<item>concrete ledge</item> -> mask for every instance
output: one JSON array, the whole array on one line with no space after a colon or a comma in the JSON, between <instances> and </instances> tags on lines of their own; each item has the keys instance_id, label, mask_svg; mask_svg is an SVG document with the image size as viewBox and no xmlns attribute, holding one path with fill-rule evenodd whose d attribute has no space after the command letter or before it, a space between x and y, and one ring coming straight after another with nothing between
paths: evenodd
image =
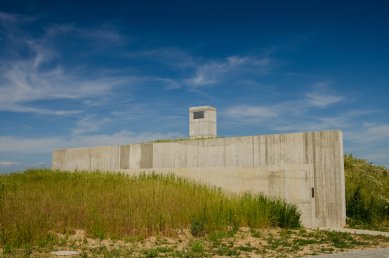
<instances>
[{"instance_id":1,"label":"concrete ledge","mask_svg":"<svg viewBox=\"0 0 389 258\"><path fill-rule=\"evenodd\" d=\"M379 231L367 230L361 229L343 228L332 228L320 227L319 230L332 231L338 232L342 232L354 234L373 235L377 236L379 235L387 237L389 237L389 232Z\"/></svg>"}]
</instances>

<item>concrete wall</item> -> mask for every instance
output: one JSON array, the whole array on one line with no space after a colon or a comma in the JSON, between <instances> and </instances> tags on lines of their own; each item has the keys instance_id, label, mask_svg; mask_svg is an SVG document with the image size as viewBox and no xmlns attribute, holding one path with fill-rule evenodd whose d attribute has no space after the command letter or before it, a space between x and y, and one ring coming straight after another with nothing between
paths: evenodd
<instances>
[{"instance_id":1,"label":"concrete wall","mask_svg":"<svg viewBox=\"0 0 389 258\"><path fill-rule=\"evenodd\" d=\"M136 174L142 171L157 171L161 173L174 173L180 176L197 180L220 187L228 191L237 193L247 191L255 193L261 192L271 196L284 199L289 202L296 204L302 213L302 223L308 227L343 227L345 223L345 190L343 156L343 140L341 131L322 131L314 132L236 137L139 144L103 147L79 148L53 151L52 165L54 169L73 170L100 170L121 171L131 174Z\"/></svg>"}]
</instances>

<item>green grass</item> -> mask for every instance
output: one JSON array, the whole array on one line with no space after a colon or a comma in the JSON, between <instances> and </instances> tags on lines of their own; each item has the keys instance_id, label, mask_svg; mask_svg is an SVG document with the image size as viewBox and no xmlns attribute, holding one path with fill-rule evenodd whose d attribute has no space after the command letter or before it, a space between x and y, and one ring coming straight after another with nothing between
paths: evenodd
<instances>
[{"instance_id":1,"label":"green grass","mask_svg":"<svg viewBox=\"0 0 389 258\"><path fill-rule=\"evenodd\" d=\"M212 137L202 136L204 137L188 138L183 138L167 139L158 139L153 141L147 142L149 143L154 143L169 142L173 142L188 141L203 140L212 139L216 139ZM225 137L216 137L219 139Z\"/></svg>"},{"instance_id":2,"label":"green grass","mask_svg":"<svg viewBox=\"0 0 389 258\"><path fill-rule=\"evenodd\" d=\"M210 187L169 175L164 176L155 174L132 177L120 174L94 172L90 173L78 172L73 173L47 170L30 170L25 172L0 176L0 246L9 247L44 246L57 241L55 233L72 233L77 229L84 229L90 237L103 239L107 238L120 239L135 237L139 239L153 235L173 236L178 229L190 228L193 235L200 236L214 232L227 232L245 226L258 228L269 227L299 227L299 213L295 207L278 200L272 200L260 195L227 195L219 189Z\"/></svg>"},{"instance_id":3,"label":"green grass","mask_svg":"<svg viewBox=\"0 0 389 258\"><path fill-rule=\"evenodd\" d=\"M389 170L383 167L374 165L365 160L357 158L351 155L345 155L344 161L345 167L346 191L346 209L349 226L354 227L366 228L389 231Z\"/></svg>"},{"instance_id":4,"label":"green grass","mask_svg":"<svg viewBox=\"0 0 389 258\"><path fill-rule=\"evenodd\" d=\"M144 174L137 177L132 177L120 174L93 172L89 173L81 172L72 173L47 170L29 170L22 173L0 175L0 247L5 253L14 248L22 247L26 255L35 247L43 247L53 245L60 242L56 233L71 234L77 229L84 229L90 237L102 239L142 239L152 235L161 236L175 236L178 229L190 229L193 236L200 237L207 236L213 245L219 245L222 238L235 234L239 227L251 227L254 237L262 237L260 229L267 227L279 227L288 228L299 227L299 214L295 207L278 200L272 200L261 195L244 194L240 195L226 194L219 189L210 187L170 175ZM349 155L345 155L346 196L347 212L349 226L389 231L389 173L387 169ZM327 238L337 247L346 247L352 244L344 235L328 234ZM276 248L284 243L284 238L277 239L268 238L269 247ZM294 244L299 245L311 244L317 240L311 239L297 239ZM195 241L190 252L194 254L202 254L200 244ZM149 250L145 256L153 256L157 250ZM288 235L289 230L284 230L281 235ZM222 253L232 251L223 247Z\"/></svg>"}]
</instances>

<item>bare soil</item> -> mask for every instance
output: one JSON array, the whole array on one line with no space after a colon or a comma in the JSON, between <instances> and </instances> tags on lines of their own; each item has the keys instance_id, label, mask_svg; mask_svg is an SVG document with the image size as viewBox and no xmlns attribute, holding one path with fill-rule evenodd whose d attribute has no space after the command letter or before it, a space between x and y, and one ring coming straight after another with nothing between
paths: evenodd
<instances>
[{"instance_id":1,"label":"bare soil","mask_svg":"<svg viewBox=\"0 0 389 258\"><path fill-rule=\"evenodd\" d=\"M9 257L21 257L25 256L36 257L53 257L49 252L60 250L74 250L80 253L79 257L232 257L299 257L303 256L343 252L355 249L363 249L389 247L389 237L360 235L338 232L333 232L318 230L299 229L295 230L285 229L261 229L239 228L240 229L229 233L217 233L202 237L193 237L188 229L178 230L174 237L155 236L144 239L129 238L120 240L89 238L84 230L77 230L72 234L65 235L57 233L59 240L55 245L43 247L32 247L13 251L8 253L0 249L0 256Z\"/></svg>"}]
</instances>

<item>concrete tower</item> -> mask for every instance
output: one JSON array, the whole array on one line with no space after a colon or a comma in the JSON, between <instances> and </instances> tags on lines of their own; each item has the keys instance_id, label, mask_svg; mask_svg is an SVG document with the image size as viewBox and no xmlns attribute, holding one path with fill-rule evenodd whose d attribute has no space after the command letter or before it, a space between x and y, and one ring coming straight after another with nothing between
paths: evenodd
<instances>
[{"instance_id":1,"label":"concrete tower","mask_svg":"<svg viewBox=\"0 0 389 258\"><path fill-rule=\"evenodd\" d=\"M197 107L189 107L189 134L190 138L217 138L217 129L216 108L209 106L201 106Z\"/></svg>"}]
</instances>

